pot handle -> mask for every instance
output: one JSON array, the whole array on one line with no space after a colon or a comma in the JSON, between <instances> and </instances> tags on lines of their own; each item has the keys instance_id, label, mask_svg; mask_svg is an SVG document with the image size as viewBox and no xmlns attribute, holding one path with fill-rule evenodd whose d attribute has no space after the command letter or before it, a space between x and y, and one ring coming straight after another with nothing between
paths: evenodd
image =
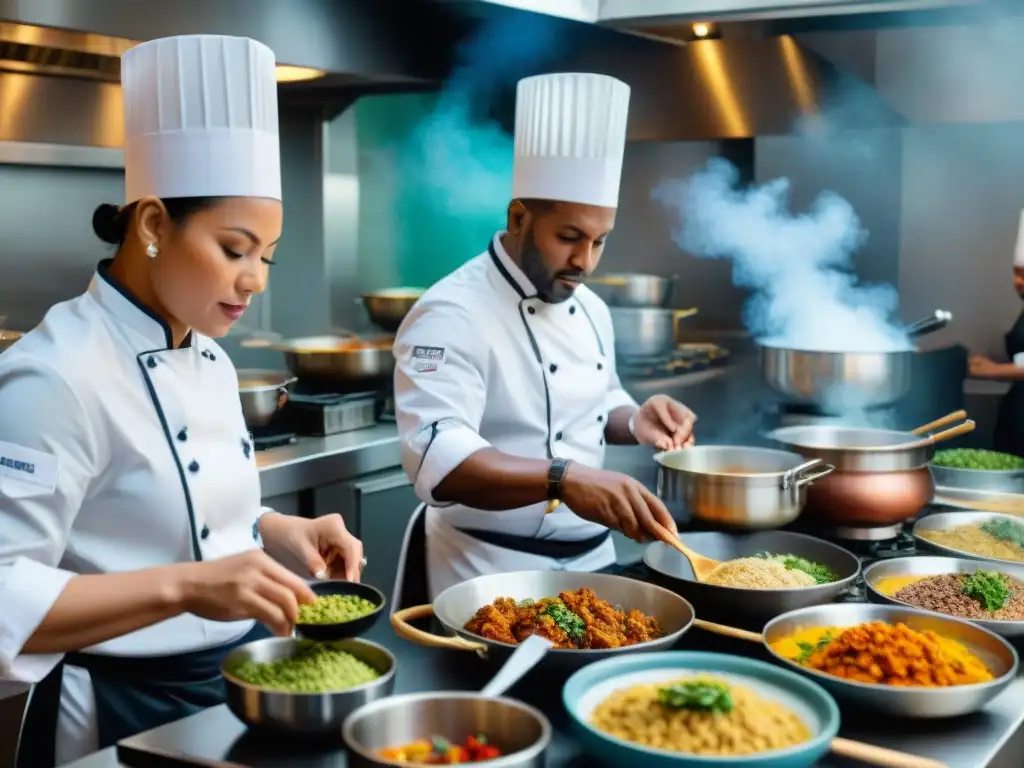
<instances>
[{"instance_id":1,"label":"pot handle","mask_svg":"<svg viewBox=\"0 0 1024 768\"><path fill-rule=\"evenodd\" d=\"M458 636L443 637L421 630L410 625L408 621L426 618L433 615L433 606L429 604L406 608L393 613L390 618L391 625L396 635L408 641L425 647L456 650L474 651L482 658L486 658L488 648L485 644L468 640Z\"/></svg>"},{"instance_id":2,"label":"pot handle","mask_svg":"<svg viewBox=\"0 0 1024 768\"><path fill-rule=\"evenodd\" d=\"M832 473L835 469L834 465L822 464L820 459L812 459L784 473L782 477L782 490L788 490L791 488L799 488L807 485L814 481L824 477ZM805 476L803 473L812 468L821 464L821 470Z\"/></svg>"},{"instance_id":3,"label":"pot handle","mask_svg":"<svg viewBox=\"0 0 1024 768\"><path fill-rule=\"evenodd\" d=\"M692 316L698 313L698 308L688 308L686 309L678 309L672 310L673 314L673 334L676 341L678 341L679 333L679 322L684 319Z\"/></svg>"},{"instance_id":4,"label":"pot handle","mask_svg":"<svg viewBox=\"0 0 1024 768\"><path fill-rule=\"evenodd\" d=\"M280 410L287 403L289 398L287 388L283 386L277 388L277 409Z\"/></svg>"}]
</instances>

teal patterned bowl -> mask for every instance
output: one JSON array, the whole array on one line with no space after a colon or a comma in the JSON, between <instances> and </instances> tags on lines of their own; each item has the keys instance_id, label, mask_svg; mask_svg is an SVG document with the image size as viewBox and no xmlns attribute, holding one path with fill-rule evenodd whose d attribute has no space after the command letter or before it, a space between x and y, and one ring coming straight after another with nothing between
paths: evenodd
<instances>
[{"instance_id":1,"label":"teal patterned bowl","mask_svg":"<svg viewBox=\"0 0 1024 768\"><path fill-rule=\"evenodd\" d=\"M818 684L795 673L758 660L724 654L680 651L642 654L610 658L587 665L568 678L563 690L563 702L570 716L573 730L588 753L611 766L642 766L646 768L679 768L683 766L704 766L716 768L805 768L814 764L829 751L831 741L837 734L840 722L839 710L832 696ZM793 747L748 755L726 757L700 756L641 746L617 738L597 730L588 723L597 706L616 690L653 682L670 681L688 674L708 674L734 682L786 707L802 719L812 734L812 740Z\"/></svg>"}]
</instances>

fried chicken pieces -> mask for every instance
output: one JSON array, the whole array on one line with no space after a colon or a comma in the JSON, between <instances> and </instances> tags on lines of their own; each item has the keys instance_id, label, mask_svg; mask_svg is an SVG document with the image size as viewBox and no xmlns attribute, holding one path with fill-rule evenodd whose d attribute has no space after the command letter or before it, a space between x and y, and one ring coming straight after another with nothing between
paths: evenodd
<instances>
[{"instance_id":1,"label":"fried chicken pieces","mask_svg":"<svg viewBox=\"0 0 1024 768\"><path fill-rule=\"evenodd\" d=\"M516 644L532 634L539 634L551 640L557 649L612 649L646 642L661 636L661 630L656 619L634 609L625 612L616 609L607 602L598 598L592 590L586 588L560 593L557 598L542 598L536 601L524 601L520 604L511 598L501 597L479 609L465 626L467 631L493 641Z\"/></svg>"}]
</instances>

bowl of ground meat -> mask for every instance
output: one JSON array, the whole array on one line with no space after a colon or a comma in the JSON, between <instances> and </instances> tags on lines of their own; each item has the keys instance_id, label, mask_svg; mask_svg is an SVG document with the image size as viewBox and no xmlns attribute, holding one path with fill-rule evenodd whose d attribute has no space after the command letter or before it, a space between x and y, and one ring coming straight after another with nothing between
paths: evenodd
<instances>
[{"instance_id":1,"label":"bowl of ground meat","mask_svg":"<svg viewBox=\"0 0 1024 768\"><path fill-rule=\"evenodd\" d=\"M868 596L872 602L908 606L970 621L1005 637L1024 636L1024 567L1006 563L933 556L910 556L877 562L863 572Z\"/></svg>"}]
</instances>

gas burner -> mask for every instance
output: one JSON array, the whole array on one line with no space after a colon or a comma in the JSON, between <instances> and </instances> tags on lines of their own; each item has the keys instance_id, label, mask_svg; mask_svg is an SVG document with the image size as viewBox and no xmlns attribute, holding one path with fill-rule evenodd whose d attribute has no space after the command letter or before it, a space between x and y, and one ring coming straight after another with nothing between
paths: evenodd
<instances>
[{"instance_id":1,"label":"gas burner","mask_svg":"<svg viewBox=\"0 0 1024 768\"><path fill-rule=\"evenodd\" d=\"M620 377L630 380L637 380L679 376L684 374L698 372L727 362L730 351L713 344L681 344L668 354L657 356L618 356L617 361L617 372Z\"/></svg>"},{"instance_id":2,"label":"gas burner","mask_svg":"<svg viewBox=\"0 0 1024 768\"><path fill-rule=\"evenodd\" d=\"M364 392L349 394L337 394L331 393L307 395L294 394L289 399L287 408L296 432L300 434L314 436L326 436L373 426L376 422L377 400L377 392Z\"/></svg>"}]
</instances>

